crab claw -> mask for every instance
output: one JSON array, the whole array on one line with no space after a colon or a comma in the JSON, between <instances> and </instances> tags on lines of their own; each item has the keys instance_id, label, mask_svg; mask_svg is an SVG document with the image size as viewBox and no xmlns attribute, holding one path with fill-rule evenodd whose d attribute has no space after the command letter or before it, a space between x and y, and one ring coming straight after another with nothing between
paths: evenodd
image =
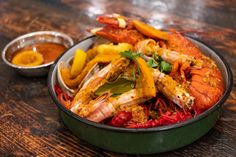
<instances>
[{"instance_id":1,"label":"crab claw","mask_svg":"<svg viewBox=\"0 0 236 157\"><path fill-rule=\"evenodd\" d=\"M132 20L131 20L128 18L115 13L111 14L101 15L96 18L97 21L110 27L117 28L127 28L129 29L133 27Z\"/></svg>"},{"instance_id":2,"label":"crab claw","mask_svg":"<svg viewBox=\"0 0 236 157\"><path fill-rule=\"evenodd\" d=\"M144 36L136 30L128 29L115 28L109 27L105 27L101 28L97 28L91 29L89 31L93 34L103 37L110 40L115 43L121 43L123 42L128 43L133 45L139 41L143 40L144 38Z\"/></svg>"}]
</instances>

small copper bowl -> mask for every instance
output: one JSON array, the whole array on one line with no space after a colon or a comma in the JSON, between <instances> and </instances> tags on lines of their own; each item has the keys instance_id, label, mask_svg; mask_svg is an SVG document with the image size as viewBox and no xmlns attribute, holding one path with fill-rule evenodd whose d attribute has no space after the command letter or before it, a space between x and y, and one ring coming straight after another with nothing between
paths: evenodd
<instances>
[{"instance_id":1,"label":"small copper bowl","mask_svg":"<svg viewBox=\"0 0 236 157\"><path fill-rule=\"evenodd\" d=\"M60 44L66 47L67 50L69 48L74 44L72 38L65 34L59 32L49 31L40 31L38 32L34 32L26 34L16 38L6 45L4 49L3 48L2 57L3 61L9 66L11 67L21 74L25 76L43 76L47 74L49 70L50 66L55 62L46 63L41 65L29 67L21 66L16 65L11 63L12 58L13 54L14 53L18 50L31 45L38 43L42 43L47 42Z\"/></svg>"}]
</instances>

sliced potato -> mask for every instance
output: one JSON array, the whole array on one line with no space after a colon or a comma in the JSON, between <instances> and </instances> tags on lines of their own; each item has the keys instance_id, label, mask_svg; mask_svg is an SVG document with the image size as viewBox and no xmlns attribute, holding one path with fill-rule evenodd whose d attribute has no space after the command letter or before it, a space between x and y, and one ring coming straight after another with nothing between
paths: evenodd
<instances>
[{"instance_id":1,"label":"sliced potato","mask_svg":"<svg viewBox=\"0 0 236 157\"><path fill-rule=\"evenodd\" d=\"M162 39L164 40L168 40L168 36L169 36L167 32L164 32L157 29L149 25L137 20L133 20L133 23L136 29L143 34L149 37L154 38Z\"/></svg>"},{"instance_id":2,"label":"sliced potato","mask_svg":"<svg viewBox=\"0 0 236 157\"><path fill-rule=\"evenodd\" d=\"M42 54L38 53L39 52L32 51L28 50L30 51L24 51L20 52L13 57L12 62L13 64L21 66L37 66L42 64L44 60Z\"/></svg>"}]
</instances>

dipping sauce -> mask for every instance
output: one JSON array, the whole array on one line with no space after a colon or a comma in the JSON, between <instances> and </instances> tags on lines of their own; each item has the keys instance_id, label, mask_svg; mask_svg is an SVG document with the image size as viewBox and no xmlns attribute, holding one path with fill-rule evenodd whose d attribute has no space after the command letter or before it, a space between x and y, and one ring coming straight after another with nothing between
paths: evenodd
<instances>
[{"instance_id":1,"label":"dipping sauce","mask_svg":"<svg viewBox=\"0 0 236 157\"><path fill-rule=\"evenodd\" d=\"M29 62L36 62L38 58L38 57L33 56L32 53L27 53L28 52L33 51L42 55L43 59L43 61L38 64L39 65L52 62L55 61L58 56L66 50L66 47L63 45L55 43L35 43L37 44L30 45L16 51L13 56L11 62L14 64L24 66L28 66L30 65ZM15 58L16 57L20 57L20 59L16 59L19 61L17 62L13 62ZM34 66L36 66L35 64L31 64ZM29 55L25 55L26 53ZM26 63L28 64L23 64Z\"/></svg>"}]
</instances>

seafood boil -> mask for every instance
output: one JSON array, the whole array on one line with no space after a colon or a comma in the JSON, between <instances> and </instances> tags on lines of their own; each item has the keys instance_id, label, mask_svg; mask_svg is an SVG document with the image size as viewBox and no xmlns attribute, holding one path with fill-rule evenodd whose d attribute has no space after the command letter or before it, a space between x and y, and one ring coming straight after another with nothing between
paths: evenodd
<instances>
[{"instance_id":1,"label":"seafood boil","mask_svg":"<svg viewBox=\"0 0 236 157\"><path fill-rule=\"evenodd\" d=\"M58 84L55 84L54 89L60 102L69 110L81 117L96 122L117 127L134 128L145 128L175 124L192 118L212 107L220 98L224 91L223 78L215 62L210 58L206 56L190 41L175 30L168 32L162 31L140 21L116 14L98 16L96 20L105 26L88 30L93 34L108 40L101 44L95 44L85 52L80 49L76 50L74 57L65 62L58 63L58 67L57 74Z\"/></svg>"}]
</instances>

